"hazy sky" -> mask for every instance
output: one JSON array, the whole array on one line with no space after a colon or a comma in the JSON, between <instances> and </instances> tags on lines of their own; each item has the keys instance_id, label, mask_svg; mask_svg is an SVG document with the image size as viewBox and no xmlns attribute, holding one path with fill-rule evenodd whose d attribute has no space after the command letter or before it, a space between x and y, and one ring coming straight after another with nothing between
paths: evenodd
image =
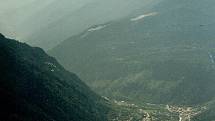
<instances>
[{"instance_id":1,"label":"hazy sky","mask_svg":"<svg viewBox=\"0 0 215 121\"><path fill-rule=\"evenodd\" d=\"M160 1L158 0L0 0L0 32L8 36L19 40L26 41L30 41L29 44L33 44L37 46L44 45L44 42L48 43L52 46L50 43L58 43L74 35L79 33L93 25L97 24L101 24L117 19L124 17L129 14L133 11L138 9L152 1Z\"/></svg>"},{"instance_id":2,"label":"hazy sky","mask_svg":"<svg viewBox=\"0 0 215 121\"><path fill-rule=\"evenodd\" d=\"M46 0L0 0L0 19L1 17L0 24L0 32L5 33L3 34L9 35L15 38L22 38L23 35L26 35L20 31L20 26L30 18L36 14L42 12L40 11L44 12L44 14L46 14L48 10L52 11L54 9L60 13L60 12L64 12L68 11L71 12L78 9L88 3L92 1L94 0L91 0ZM66 6L68 6L68 5L72 7L68 10L68 8L66 9L62 9ZM43 10L45 9L46 10L45 12ZM46 17L46 15L43 16ZM40 22L45 22L43 21L42 21Z\"/></svg>"}]
</instances>

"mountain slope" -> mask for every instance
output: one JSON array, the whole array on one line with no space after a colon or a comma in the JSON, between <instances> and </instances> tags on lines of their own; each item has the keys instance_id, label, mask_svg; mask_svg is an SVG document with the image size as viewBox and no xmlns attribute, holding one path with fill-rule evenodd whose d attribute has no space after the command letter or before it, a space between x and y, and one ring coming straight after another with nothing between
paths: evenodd
<instances>
[{"instance_id":1,"label":"mountain slope","mask_svg":"<svg viewBox=\"0 0 215 121\"><path fill-rule=\"evenodd\" d=\"M214 49L215 41L214 43L215 34L214 36L215 26L214 21L215 15L214 13L215 9L213 5L215 2L210 0L203 1L193 0L164 0L147 9L138 10L132 15L120 20L108 23L104 25L93 26L81 34L69 38L49 52L49 53L57 58L67 69L75 71L81 77L95 90L101 94L111 97L139 102L167 103L192 105L204 103L214 98L214 77L215 79L214 60L215 51Z\"/></svg>"},{"instance_id":2,"label":"mountain slope","mask_svg":"<svg viewBox=\"0 0 215 121\"><path fill-rule=\"evenodd\" d=\"M40 48L33 48L25 44L17 42L17 41L5 38L1 33L0 36L0 75L0 93L1 97L0 104L0 120L5 121L81 121L111 121L115 120L120 121L124 121L128 120L133 121L151 120L152 118L156 121L177 121L178 117L178 114L170 112L166 109L164 105L160 105L140 104L142 105L130 104L129 102L113 100L106 97L100 97L95 94L84 84L81 81L76 75L67 71L53 58L49 56Z\"/></svg>"},{"instance_id":3,"label":"mountain slope","mask_svg":"<svg viewBox=\"0 0 215 121\"><path fill-rule=\"evenodd\" d=\"M38 48L33 48L25 44L12 40L6 38L0 34L0 75L0 93L1 97L0 104L0 120L9 121L36 121L34 120L43 121L103 121L107 120L107 113L109 109L106 105L106 101L95 94L74 74L67 71L53 58L47 55L42 49Z\"/></svg>"}]
</instances>

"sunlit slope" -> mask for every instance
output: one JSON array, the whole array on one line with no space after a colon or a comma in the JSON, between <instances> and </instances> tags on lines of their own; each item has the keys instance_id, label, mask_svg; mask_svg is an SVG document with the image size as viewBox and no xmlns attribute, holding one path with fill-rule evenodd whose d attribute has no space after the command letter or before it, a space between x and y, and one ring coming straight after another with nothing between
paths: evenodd
<instances>
[{"instance_id":1,"label":"sunlit slope","mask_svg":"<svg viewBox=\"0 0 215 121\"><path fill-rule=\"evenodd\" d=\"M214 66L215 52L214 47L215 43L214 39L215 23L214 25L215 14L214 1L208 0L204 1L192 0L164 0L146 11L140 10L136 12L124 19L108 23L104 25L93 26L81 34L71 37L49 52L52 55L58 58L61 63L68 69L74 71L99 93L108 96L123 99L132 100L137 102L142 101L158 103L191 104L197 104L209 101L214 97L215 73Z\"/></svg>"}]
</instances>

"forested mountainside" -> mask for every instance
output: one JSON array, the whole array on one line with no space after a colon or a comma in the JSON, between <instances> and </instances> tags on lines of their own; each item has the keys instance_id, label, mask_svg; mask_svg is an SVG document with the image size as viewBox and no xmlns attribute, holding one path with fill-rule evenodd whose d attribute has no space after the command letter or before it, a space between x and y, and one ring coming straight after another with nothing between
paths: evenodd
<instances>
[{"instance_id":1,"label":"forested mountainside","mask_svg":"<svg viewBox=\"0 0 215 121\"><path fill-rule=\"evenodd\" d=\"M124 121L128 120L133 121L151 120L156 121L177 121L179 117L179 113L172 112L167 109L165 105L152 105L144 103L138 105L130 102L111 99L104 96L101 97L93 92L74 74L65 70L54 58L47 55L42 49L35 47L30 47L29 45L10 39L5 38L1 33L0 35L0 75L0 93L1 97L0 104L0 120L5 121L81 121Z\"/></svg>"},{"instance_id":2,"label":"forested mountainside","mask_svg":"<svg viewBox=\"0 0 215 121\"><path fill-rule=\"evenodd\" d=\"M0 35L0 121L116 121L215 121L215 116L215 33L215 9L213 0L134 0L64 0L60 1L54 0L9 0L0 2L0 33L6 33ZM47 51L48 55L39 46ZM13 37L16 39L10 39L6 37ZM17 42L19 41L25 42L28 44Z\"/></svg>"},{"instance_id":3,"label":"forested mountainside","mask_svg":"<svg viewBox=\"0 0 215 121\"><path fill-rule=\"evenodd\" d=\"M215 60L215 52L214 48L215 44L214 37L215 25L214 21L215 17L215 9L213 5L215 2L210 0L201 1L197 0L163 0L146 11L142 10L136 11L132 16L105 24L94 26L88 29L79 35L69 38L53 49L49 53L58 59L64 66L64 67L77 73L80 77L84 79L87 84L100 94L110 97L126 100L131 100L137 102L148 102L169 104L190 105L202 104L212 100L215 96L214 91L215 79L215 72L214 68Z\"/></svg>"},{"instance_id":4,"label":"forested mountainside","mask_svg":"<svg viewBox=\"0 0 215 121\"><path fill-rule=\"evenodd\" d=\"M90 90L76 75L65 70L54 58L47 55L42 49L38 48L34 48L22 43L17 42L17 41L5 38L1 33L0 35L0 75L0 93L1 97L0 104L0 120L3 121L69 121L104 121L108 120L107 115L110 109L107 105L108 102L103 99Z\"/></svg>"}]
</instances>

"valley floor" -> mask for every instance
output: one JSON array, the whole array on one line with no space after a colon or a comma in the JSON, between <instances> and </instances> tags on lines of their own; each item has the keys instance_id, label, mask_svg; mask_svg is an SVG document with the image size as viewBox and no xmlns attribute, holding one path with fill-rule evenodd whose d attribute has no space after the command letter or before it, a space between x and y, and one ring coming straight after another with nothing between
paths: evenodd
<instances>
[{"instance_id":1,"label":"valley floor","mask_svg":"<svg viewBox=\"0 0 215 121\"><path fill-rule=\"evenodd\" d=\"M141 105L134 104L124 101L122 101L112 100L106 97L102 97L105 99L111 102L112 102L113 108L117 114L115 113L110 113L109 116L109 121L193 121L192 118L200 114L206 110L208 108L204 106L193 107L179 106L167 105L159 104L155 104L145 103Z\"/></svg>"}]
</instances>

